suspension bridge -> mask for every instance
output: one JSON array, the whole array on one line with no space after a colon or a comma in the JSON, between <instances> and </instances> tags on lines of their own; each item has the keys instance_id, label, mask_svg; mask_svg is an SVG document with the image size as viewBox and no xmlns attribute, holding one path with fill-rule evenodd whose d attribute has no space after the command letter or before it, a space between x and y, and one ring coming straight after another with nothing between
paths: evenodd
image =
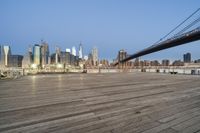
<instances>
[{"instance_id":1,"label":"suspension bridge","mask_svg":"<svg viewBox=\"0 0 200 133\"><path fill-rule=\"evenodd\" d=\"M199 26L200 18L200 14L198 15L199 12L200 12L200 8L199 8L188 17L173 29L158 41L149 47L135 53L121 60L120 60L114 64L115 66L121 63L123 63L138 57L152 53L162 50L185 44L188 43L200 40L200 24ZM197 15L199 16L196 18L186 26L179 31L179 32L175 34L171 37L167 39L166 38L173 33L184 24L191 20L196 15Z\"/></svg>"}]
</instances>

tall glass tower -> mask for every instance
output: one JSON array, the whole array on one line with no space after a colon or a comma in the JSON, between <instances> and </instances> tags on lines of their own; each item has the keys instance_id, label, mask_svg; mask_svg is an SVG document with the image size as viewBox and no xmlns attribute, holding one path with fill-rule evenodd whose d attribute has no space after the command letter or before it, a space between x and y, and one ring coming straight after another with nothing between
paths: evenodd
<instances>
[{"instance_id":1,"label":"tall glass tower","mask_svg":"<svg viewBox=\"0 0 200 133\"><path fill-rule=\"evenodd\" d=\"M9 58L10 54L11 56L11 51L10 46L4 46L0 49L2 49L1 52L1 59L2 65L7 67L8 65L8 63L9 61L8 62Z\"/></svg>"},{"instance_id":2,"label":"tall glass tower","mask_svg":"<svg viewBox=\"0 0 200 133\"><path fill-rule=\"evenodd\" d=\"M41 49L40 45L36 44L35 44L33 48L33 62L34 64L39 66L41 62Z\"/></svg>"},{"instance_id":3,"label":"tall glass tower","mask_svg":"<svg viewBox=\"0 0 200 133\"><path fill-rule=\"evenodd\" d=\"M72 55L76 56L76 49L74 45L72 48Z\"/></svg>"},{"instance_id":4,"label":"tall glass tower","mask_svg":"<svg viewBox=\"0 0 200 133\"><path fill-rule=\"evenodd\" d=\"M48 43L42 41L41 48L41 61L42 67L43 67L48 64L49 50L49 48Z\"/></svg>"},{"instance_id":5,"label":"tall glass tower","mask_svg":"<svg viewBox=\"0 0 200 133\"><path fill-rule=\"evenodd\" d=\"M82 44L80 42L79 49L79 59L83 59L83 51Z\"/></svg>"}]
</instances>

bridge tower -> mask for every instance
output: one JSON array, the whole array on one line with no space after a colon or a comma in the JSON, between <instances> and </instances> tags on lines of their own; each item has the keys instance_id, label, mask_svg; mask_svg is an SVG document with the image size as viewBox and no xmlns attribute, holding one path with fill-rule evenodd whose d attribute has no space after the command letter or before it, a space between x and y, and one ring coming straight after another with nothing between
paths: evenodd
<instances>
[{"instance_id":1,"label":"bridge tower","mask_svg":"<svg viewBox=\"0 0 200 133\"><path fill-rule=\"evenodd\" d=\"M118 53L118 61L119 63L118 68L121 69L125 69L127 65L127 63L125 62L120 62L123 60L126 58L127 58L127 52L126 51L122 49L122 51L121 49Z\"/></svg>"}]
</instances>

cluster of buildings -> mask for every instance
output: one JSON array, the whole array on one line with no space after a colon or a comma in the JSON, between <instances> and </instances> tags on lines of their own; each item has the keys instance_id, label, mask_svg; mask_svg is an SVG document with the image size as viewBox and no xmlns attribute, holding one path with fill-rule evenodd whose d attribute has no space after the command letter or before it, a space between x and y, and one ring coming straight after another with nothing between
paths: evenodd
<instances>
[{"instance_id":1,"label":"cluster of buildings","mask_svg":"<svg viewBox=\"0 0 200 133\"><path fill-rule=\"evenodd\" d=\"M23 68L35 68L44 69L52 67L63 68L67 67L68 66L79 66L79 62L83 61L83 53L82 44L79 45L79 51L77 55L76 52L76 48L74 47L71 48L73 49L68 49L68 48L64 51L63 51L58 47L56 47L55 52L55 53L50 54L49 49L49 44L43 41L42 40L41 44L35 44L32 48L30 47L23 60L22 65Z\"/></svg>"},{"instance_id":2,"label":"cluster of buildings","mask_svg":"<svg viewBox=\"0 0 200 133\"><path fill-rule=\"evenodd\" d=\"M95 46L88 55L89 56L84 56L83 53L83 47L81 43L79 45L77 51L75 46L74 45L71 49L67 48L63 51L58 47L55 48L55 53L54 51L51 55L50 53L49 46L47 42L43 41L42 40L40 44L35 44L34 46L30 46L27 52L24 56L20 55L14 55L12 54L10 46L1 46L0 44L0 68L5 67L18 67L30 69L46 69L44 70L50 69L48 70L55 69L77 68L87 69L106 68L117 68L112 64L115 64L115 62L119 62L126 58L130 56L131 55L128 55L126 51L122 49L118 53L117 58L111 64L108 60L104 59L100 60L99 61L98 50ZM151 60L140 60L140 58L137 58L133 61L129 61L124 63L120 63L117 67L118 68L137 68L145 66L162 66L160 67L167 66L188 66L192 64L200 64L200 59L192 61L191 54L192 53L187 53L183 55L183 60L176 60L172 62L169 61L171 60L165 59L160 62L157 60L149 61Z\"/></svg>"},{"instance_id":3,"label":"cluster of buildings","mask_svg":"<svg viewBox=\"0 0 200 133\"><path fill-rule=\"evenodd\" d=\"M49 46L47 42L43 41L42 40L40 44L36 44L33 46L29 46L28 50L24 56L20 55L12 55L10 46L1 46L0 44L0 68L7 67L18 67L30 69L52 69L50 68L58 69L69 68L71 67L76 68L93 67L97 67L100 63L98 55L98 50L96 47L92 49L88 56L84 56L83 53L83 47L81 43L80 42L79 47L77 51L75 46L74 45L71 49L67 48L63 51L58 47L57 46L54 53L50 54Z\"/></svg>"}]
</instances>

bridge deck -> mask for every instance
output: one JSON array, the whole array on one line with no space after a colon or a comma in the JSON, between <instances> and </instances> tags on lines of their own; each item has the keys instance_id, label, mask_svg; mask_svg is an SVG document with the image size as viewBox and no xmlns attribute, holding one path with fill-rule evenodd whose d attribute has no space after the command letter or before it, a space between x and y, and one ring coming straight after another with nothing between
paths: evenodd
<instances>
[{"instance_id":1,"label":"bridge deck","mask_svg":"<svg viewBox=\"0 0 200 133\"><path fill-rule=\"evenodd\" d=\"M200 132L200 77L194 76L172 75L168 75L152 73L123 73L119 74L88 74L50 75L27 76L13 81L0 81L0 132L46 132L89 133L101 133L105 132L112 133L130 133L134 132L155 133L167 133L186 132L184 133Z\"/></svg>"}]
</instances>

